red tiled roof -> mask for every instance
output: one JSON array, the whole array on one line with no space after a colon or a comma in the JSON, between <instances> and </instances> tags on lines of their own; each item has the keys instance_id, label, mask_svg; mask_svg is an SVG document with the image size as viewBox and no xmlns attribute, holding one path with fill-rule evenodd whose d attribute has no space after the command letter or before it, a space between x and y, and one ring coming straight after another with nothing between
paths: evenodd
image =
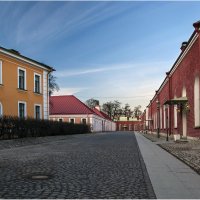
<instances>
[{"instance_id":1,"label":"red tiled roof","mask_svg":"<svg viewBox=\"0 0 200 200\"><path fill-rule=\"evenodd\" d=\"M110 117L105 113L101 111L97 110L99 109L93 108L93 111L98 115L101 117L106 119L112 121Z\"/></svg>"},{"instance_id":2,"label":"red tiled roof","mask_svg":"<svg viewBox=\"0 0 200 200\"><path fill-rule=\"evenodd\" d=\"M104 117L105 118L111 121L113 120L105 113L101 111L100 110L101 113Z\"/></svg>"},{"instance_id":3,"label":"red tiled roof","mask_svg":"<svg viewBox=\"0 0 200 200\"><path fill-rule=\"evenodd\" d=\"M75 96L71 95L67 95L65 96L51 96L50 99L50 115L61 114L93 114L95 113L91 109L78 99Z\"/></svg>"}]
</instances>

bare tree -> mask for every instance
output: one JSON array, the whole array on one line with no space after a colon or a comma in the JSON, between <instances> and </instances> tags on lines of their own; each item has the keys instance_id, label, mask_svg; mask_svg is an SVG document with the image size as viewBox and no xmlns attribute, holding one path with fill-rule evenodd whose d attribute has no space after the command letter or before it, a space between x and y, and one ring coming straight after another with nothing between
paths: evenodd
<instances>
[{"instance_id":1,"label":"bare tree","mask_svg":"<svg viewBox=\"0 0 200 200\"><path fill-rule=\"evenodd\" d=\"M91 108L95 108L95 106L99 105L99 100L97 100L92 98L90 99L89 99L85 102L87 106Z\"/></svg>"},{"instance_id":2,"label":"bare tree","mask_svg":"<svg viewBox=\"0 0 200 200\"><path fill-rule=\"evenodd\" d=\"M118 119L122 113L121 104L122 103L116 100L112 102L111 101L109 102L104 103L102 107L102 110L106 113L107 113L110 118L113 119Z\"/></svg>"},{"instance_id":3,"label":"bare tree","mask_svg":"<svg viewBox=\"0 0 200 200\"><path fill-rule=\"evenodd\" d=\"M137 117L138 119L139 115L140 117L142 113L141 109L141 105L137 105L139 106L134 107L133 113L134 117Z\"/></svg>"},{"instance_id":4,"label":"bare tree","mask_svg":"<svg viewBox=\"0 0 200 200\"><path fill-rule=\"evenodd\" d=\"M51 72L49 75L49 96L50 96L54 93L52 92L59 91L59 87L57 83L56 82L56 77L53 75L52 74Z\"/></svg>"}]
</instances>

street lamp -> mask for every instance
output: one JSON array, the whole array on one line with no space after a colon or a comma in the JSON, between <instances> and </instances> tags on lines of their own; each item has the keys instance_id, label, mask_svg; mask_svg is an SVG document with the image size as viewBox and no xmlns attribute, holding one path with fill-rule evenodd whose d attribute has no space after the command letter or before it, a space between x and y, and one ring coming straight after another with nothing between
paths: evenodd
<instances>
[{"instance_id":1,"label":"street lamp","mask_svg":"<svg viewBox=\"0 0 200 200\"><path fill-rule=\"evenodd\" d=\"M160 103L158 99L156 100L157 108L157 137L160 138Z\"/></svg>"}]
</instances>

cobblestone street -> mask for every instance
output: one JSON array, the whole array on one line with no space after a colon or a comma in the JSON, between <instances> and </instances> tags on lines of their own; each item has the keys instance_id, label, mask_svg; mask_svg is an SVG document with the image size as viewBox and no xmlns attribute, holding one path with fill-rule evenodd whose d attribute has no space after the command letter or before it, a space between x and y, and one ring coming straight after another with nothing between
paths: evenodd
<instances>
[{"instance_id":1,"label":"cobblestone street","mask_svg":"<svg viewBox=\"0 0 200 200\"><path fill-rule=\"evenodd\" d=\"M26 143L26 139L19 141L4 141L10 144L8 149L1 140L0 147L0 189L0 197L3 198L89 198L156 198L143 160L140 153L134 133L117 132L119 133L107 133L65 136L52 137L36 139L30 139ZM32 176L44 176L34 180ZM20 148L20 142L23 144ZM45 178L42 180L40 178Z\"/></svg>"}]
</instances>

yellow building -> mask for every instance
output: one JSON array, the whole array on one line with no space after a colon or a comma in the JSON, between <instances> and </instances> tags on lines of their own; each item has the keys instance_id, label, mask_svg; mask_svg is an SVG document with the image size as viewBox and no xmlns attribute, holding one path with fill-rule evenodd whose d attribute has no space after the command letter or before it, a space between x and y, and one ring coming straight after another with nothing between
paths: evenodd
<instances>
[{"instance_id":1,"label":"yellow building","mask_svg":"<svg viewBox=\"0 0 200 200\"><path fill-rule=\"evenodd\" d=\"M11 50L0 47L0 115L17 116L23 118L30 117L38 119L48 119L49 115L49 104L48 77L49 73L53 71L53 68L51 67L36 61L21 55L20 53L14 50Z\"/></svg>"}]
</instances>

